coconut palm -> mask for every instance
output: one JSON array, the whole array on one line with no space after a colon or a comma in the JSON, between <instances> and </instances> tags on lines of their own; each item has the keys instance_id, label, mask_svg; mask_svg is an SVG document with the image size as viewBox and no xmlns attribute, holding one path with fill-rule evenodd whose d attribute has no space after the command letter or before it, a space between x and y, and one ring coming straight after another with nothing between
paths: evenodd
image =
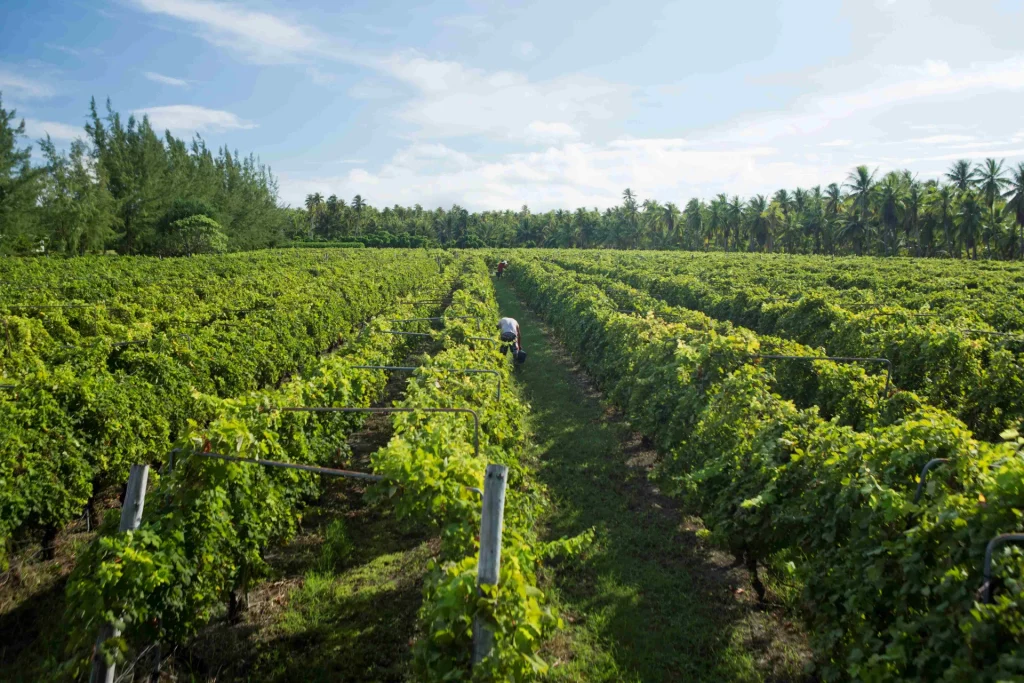
<instances>
[{"instance_id":1,"label":"coconut palm","mask_svg":"<svg viewBox=\"0 0 1024 683\"><path fill-rule=\"evenodd\" d=\"M929 234L934 235L937 231L941 233L943 241L943 249L947 255L952 255L954 247L955 229L955 188L952 184L934 186L925 197L925 214L928 225ZM930 250L931 242L926 240L926 249ZM930 251L926 251L926 255L930 255Z\"/></svg>"},{"instance_id":2,"label":"coconut palm","mask_svg":"<svg viewBox=\"0 0 1024 683\"><path fill-rule=\"evenodd\" d=\"M666 245L678 240L681 221L681 214L677 205L671 202L668 202L662 206L660 218L666 240Z\"/></svg>"},{"instance_id":3,"label":"coconut palm","mask_svg":"<svg viewBox=\"0 0 1024 683\"><path fill-rule=\"evenodd\" d=\"M964 193L975 185L977 180L977 171L972 165L970 160L962 159L954 162L950 169L945 175L954 185L959 193Z\"/></svg>"},{"instance_id":4,"label":"coconut palm","mask_svg":"<svg viewBox=\"0 0 1024 683\"><path fill-rule=\"evenodd\" d=\"M996 201L1011 182L1005 176L1005 172L1003 168L1003 160L996 161L992 158L987 158L984 163L979 165L976 170L977 184L985 200L990 213L994 210Z\"/></svg>"},{"instance_id":5,"label":"coconut palm","mask_svg":"<svg viewBox=\"0 0 1024 683\"><path fill-rule=\"evenodd\" d=\"M728 204L726 208L726 223L725 250L728 251L730 246L729 239L730 235L732 235L736 244L739 242L739 233L743 215L744 207L744 203L739 196L734 196Z\"/></svg>"},{"instance_id":6,"label":"coconut palm","mask_svg":"<svg viewBox=\"0 0 1024 683\"><path fill-rule=\"evenodd\" d=\"M889 173L874 187L882 231L883 250L886 255L891 255L897 251L897 229L906 208L906 201L907 189L904 183L904 179L897 173Z\"/></svg>"},{"instance_id":7,"label":"coconut palm","mask_svg":"<svg viewBox=\"0 0 1024 683\"><path fill-rule=\"evenodd\" d=\"M984 210L980 196L973 189L969 189L961 195L957 214L957 227L960 239L965 249L971 253L974 260L978 259L977 248L978 242L982 235Z\"/></svg>"},{"instance_id":8,"label":"coconut palm","mask_svg":"<svg viewBox=\"0 0 1024 683\"><path fill-rule=\"evenodd\" d=\"M1019 239L1019 256L1024 259L1024 162L1021 162L1017 167L1011 171L1011 177L1009 181L1009 190L1003 195L1007 202L1005 211L1013 215L1016 223Z\"/></svg>"},{"instance_id":9,"label":"coconut palm","mask_svg":"<svg viewBox=\"0 0 1024 683\"><path fill-rule=\"evenodd\" d=\"M851 201L851 210L843 227L842 234L853 242L857 256L862 255L864 242L869 235L870 227L870 219L871 199L875 173L868 170L867 166L861 165L849 174L845 185L849 190L848 197Z\"/></svg>"},{"instance_id":10,"label":"coconut palm","mask_svg":"<svg viewBox=\"0 0 1024 683\"><path fill-rule=\"evenodd\" d=\"M758 249L764 248L767 242L768 230L765 216L768 206L767 198L763 195L757 194L747 204L746 216L747 230L749 238L748 251L752 252Z\"/></svg>"}]
</instances>

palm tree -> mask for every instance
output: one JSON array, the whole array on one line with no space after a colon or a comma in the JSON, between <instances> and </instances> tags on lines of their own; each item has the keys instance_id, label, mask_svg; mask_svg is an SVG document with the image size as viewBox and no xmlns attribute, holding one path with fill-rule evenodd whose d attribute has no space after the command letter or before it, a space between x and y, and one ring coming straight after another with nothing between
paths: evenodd
<instances>
[{"instance_id":1,"label":"palm tree","mask_svg":"<svg viewBox=\"0 0 1024 683\"><path fill-rule=\"evenodd\" d=\"M973 187L977 179L977 171L972 166L970 160L962 159L955 162L945 176L955 185L959 193L962 193Z\"/></svg>"},{"instance_id":2,"label":"palm tree","mask_svg":"<svg viewBox=\"0 0 1024 683\"><path fill-rule=\"evenodd\" d=\"M990 212L994 211L996 200L1001 197L1004 189L1011 183L1004 175L1003 160L998 161L988 157L983 165L979 165L976 171L978 182L978 186L987 203Z\"/></svg>"},{"instance_id":3,"label":"palm tree","mask_svg":"<svg viewBox=\"0 0 1024 683\"><path fill-rule=\"evenodd\" d=\"M862 255L864 239L869 235L870 204L875 172L869 172L867 166L861 165L848 175L846 186L850 191L848 196L851 200L851 212L842 234L852 239L857 256Z\"/></svg>"},{"instance_id":4,"label":"palm tree","mask_svg":"<svg viewBox=\"0 0 1024 683\"><path fill-rule=\"evenodd\" d=\"M319 192L307 195L305 204L310 220L310 230L311 234L315 233L324 204L324 197Z\"/></svg>"},{"instance_id":5,"label":"palm tree","mask_svg":"<svg viewBox=\"0 0 1024 683\"><path fill-rule=\"evenodd\" d=\"M734 196L727 206L726 211L726 229L725 250L729 252L729 236L732 235L736 244L739 242L739 232L745 206L739 196Z\"/></svg>"},{"instance_id":6,"label":"palm tree","mask_svg":"<svg viewBox=\"0 0 1024 683\"><path fill-rule=\"evenodd\" d=\"M968 189L961 197L957 214L957 225L960 238L966 249L972 253L972 258L977 261L977 244L982 233L983 223L983 207L978 195L974 190Z\"/></svg>"},{"instance_id":7,"label":"palm tree","mask_svg":"<svg viewBox=\"0 0 1024 683\"><path fill-rule=\"evenodd\" d=\"M907 242L914 242L914 256L921 256L920 215L924 197L924 186L920 182L913 178L907 173L905 179L907 190L905 198L904 223L904 232Z\"/></svg>"},{"instance_id":8,"label":"palm tree","mask_svg":"<svg viewBox=\"0 0 1024 683\"><path fill-rule=\"evenodd\" d=\"M681 214L678 206L671 202L667 202L661 209L660 219L666 236L666 242L671 242L677 240L679 229L681 222Z\"/></svg>"},{"instance_id":9,"label":"palm tree","mask_svg":"<svg viewBox=\"0 0 1024 683\"><path fill-rule=\"evenodd\" d=\"M684 210L684 221L687 241L691 246L700 245L703 238L703 206L699 199L694 198L689 201Z\"/></svg>"},{"instance_id":10,"label":"palm tree","mask_svg":"<svg viewBox=\"0 0 1024 683\"><path fill-rule=\"evenodd\" d=\"M763 248L766 242L767 236L767 227L764 215L768 206L768 199L763 195L757 194L747 204L746 219L748 238L748 251L753 252L757 249Z\"/></svg>"},{"instance_id":11,"label":"palm tree","mask_svg":"<svg viewBox=\"0 0 1024 683\"><path fill-rule=\"evenodd\" d=\"M625 231L623 238L627 247L636 248L638 245L640 229L638 204L635 195L630 188L626 188L622 194L623 204L621 213L624 225Z\"/></svg>"},{"instance_id":12,"label":"palm tree","mask_svg":"<svg viewBox=\"0 0 1024 683\"><path fill-rule=\"evenodd\" d=\"M906 189L899 174L895 173L888 173L874 189L878 204L878 211L881 221L884 254L889 255L897 251L896 238L896 228L906 206Z\"/></svg>"},{"instance_id":13,"label":"palm tree","mask_svg":"<svg viewBox=\"0 0 1024 683\"><path fill-rule=\"evenodd\" d=\"M1007 200L1005 211L1012 212L1016 222L1019 238L1020 257L1024 259L1024 162L1021 162L1016 169L1012 170L1009 182L1009 190L1003 195Z\"/></svg>"},{"instance_id":14,"label":"palm tree","mask_svg":"<svg viewBox=\"0 0 1024 683\"><path fill-rule=\"evenodd\" d=\"M834 254L836 247L840 223L840 217L844 204L841 188L837 183L830 183L824 193L824 215L823 230L829 253Z\"/></svg>"}]
</instances>

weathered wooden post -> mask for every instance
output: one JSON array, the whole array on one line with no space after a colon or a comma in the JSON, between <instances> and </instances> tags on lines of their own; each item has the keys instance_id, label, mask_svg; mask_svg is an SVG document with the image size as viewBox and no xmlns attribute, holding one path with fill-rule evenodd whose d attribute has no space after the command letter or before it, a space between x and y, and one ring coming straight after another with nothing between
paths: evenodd
<instances>
[{"instance_id":1,"label":"weathered wooden post","mask_svg":"<svg viewBox=\"0 0 1024 683\"><path fill-rule=\"evenodd\" d=\"M124 532L137 530L141 523L149 471L149 465L132 465L121 512L119 531ZM107 664L101 653L101 646L108 638L115 637L120 633L111 625L107 625L101 628L94 648L90 683L113 683L115 679L115 666Z\"/></svg>"},{"instance_id":2,"label":"weathered wooden post","mask_svg":"<svg viewBox=\"0 0 1024 683\"><path fill-rule=\"evenodd\" d=\"M499 581L504 508L508 469L505 465L489 464L486 469L482 507L482 515L480 535L480 553L478 567L478 586L489 585L497 585ZM479 663L490 653L494 643L494 635L489 625L482 623L478 617L474 624L473 653L472 662L474 666Z\"/></svg>"}]
</instances>

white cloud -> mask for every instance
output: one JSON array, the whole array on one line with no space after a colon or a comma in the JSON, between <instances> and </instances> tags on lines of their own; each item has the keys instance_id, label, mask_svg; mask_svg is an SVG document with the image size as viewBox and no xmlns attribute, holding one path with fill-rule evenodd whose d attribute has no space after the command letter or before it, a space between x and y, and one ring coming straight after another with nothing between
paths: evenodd
<instances>
[{"instance_id":1,"label":"white cloud","mask_svg":"<svg viewBox=\"0 0 1024 683\"><path fill-rule=\"evenodd\" d=\"M492 32L495 28L480 15L459 15L440 19L435 23L438 25L466 31L476 35L480 35Z\"/></svg>"},{"instance_id":2,"label":"white cloud","mask_svg":"<svg viewBox=\"0 0 1024 683\"><path fill-rule=\"evenodd\" d=\"M578 139L581 135L575 128L567 123L559 122L533 121L527 125L526 134L526 138L539 142L547 142Z\"/></svg>"},{"instance_id":3,"label":"white cloud","mask_svg":"<svg viewBox=\"0 0 1024 683\"><path fill-rule=\"evenodd\" d=\"M81 51L70 47L58 44L46 43L45 42L44 46L50 49L62 52L69 55L77 57L81 57L82 55Z\"/></svg>"},{"instance_id":4,"label":"white cloud","mask_svg":"<svg viewBox=\"0 0 1024 683\"><path fill-rule=\"evenodd\" d=\"M524 58L529 58L535 53L536 49L533 43L526 41L521 41L516 43L515 48L517 53Z\"/></svg>"},{"instance_id":5,"label":"white cloud","mask_svg":"<svg viewBox=\"0 0 1024 683\"><path fill-rule=\"evenodd\" d=\"M969 135L945 134L941 134L920 138L916 138L905 141L908 143L923 144L950 145L960 143L968 143L976 140L975 136Z\"/></svg>"},{"instance_id":6,"label":"white cloud","mask_svg":"<svg viewBox=\"0 0 1024 683\"><path fill-rule=\"evenodd\" d=\"M592 77L570 76L535 83L519 72L499 70L490 72L465 66L459 62L433 59L411 50L380 56L347 48L312 29L266 13L243 10L236 6L205 0L133 0L141 9L195 24L204 40L236 49L254 61L284 63L328 59L371 69L414 89L414 94L397 113L399 119L415 127L415 137L445 137L485 135L500 139L535 139L528 126L543 112L547 121L573 127L582 121L608 119L627 108L629 90ZM370 79L351 87L347 94L356 99L387 99L399 94L394 88ZM483 26L465 17L441 20L482 30ZM524 55L533 51L533 45L523 42L517 47Z\"/></svg>"},{"instance_id":7,"label":"white cloud","mask_svg":"<svg viewBox=\"0 0 1024 683\"><path fill-rule=\"evenodd\" d=\"M819 146L826 147L847 147L852 145L854 141L847 139L836 139L827 142L823 142L819 144Z\"/></svg>"},{"instance_id":8,"label":"white cloud","mask_svg":"<svg viewBox=\"0 0 1024 683\"><path fill-rule=\"evenodd\" d=\"M236 129L255 129L256 124L240 119L237 115L230 112L191 105L170 105L165 106L137 109L133 113L142 116L148 116L151 124L155 130L168 129L176 133L190 134L194 132L220 132Z\"/></svg>"},{"instance_id":9,"label":"white cloud","mask_svg":"<svg viewBox=\"0 0 1024 683\"><path fill-rule=\"evenodd\" d=\"M455 202L470 209L516 209L526 202L535 210L584 206L607 207L618 203L624 187L630 187L644 197L681 202L692 196L707 196L728 187L768 193L780 186L812 185L823 172L842 178L847 169L820 164L815 166L784 161L772 147L716 148L694 149L688 141L675 139L655 140L621 139L602 145L570 143L536 152L508 154L492 160L473 157L442 145L414 145L402 150L377 171L359 169L334 177L301 177L283 173L280 178L283 199L297 205L308 192L336 193L343 196L362 193L379 205L420 203L425 206L448 206Z\"/></svg>"},{"instance_id":10,"label":"white cloud","mask_svg":"<svg viewBox=\"0 0 1024 683\"><path fill-rule=\"evenodd\" d=\"M549 124L575 128L588 121L611 119L628 106L629 89L592 77L570 76L544 81L531 81L523 74L510 71L488 72L467 67L457 62L430 60L413 51L393 55L381 61L380 67L394 78L413 87L418 93L397 112L400 118L416 127L416 136L437 138L484 135L500 139L536 139L530 127L542 111Z\"/></svg>"},{"instance_id":11,"label":"white cloud","mask_svg":"<svg viewBox=\"0 0 1024 683\"><path fill-rule=\"evenodd\" d=\"M147 12L168 16L197 25L203 38L215 44L237 49L254 61L261 63L284 63L301 61L308 55L323 52L324 42L313 30L263 12L251 11L237 5L199 0L134 0L136 5Z\"/></svg>"},{"instance_id":12,"label":"white cloud","mask_svg":"<svg viewBox=\"0 0 1024 683\"><path fill-rule=\"evenodd\" d=\"M83 132L82 129L63 123L47 121L41 121L35 119L25 118L26 134L33 139L42 139L48 134L53 139L59 141L70 141L82 136Z\"/></svg>"},{"instance_id":13,"label":"white cloud","mask_svg":"<svg viewBox=\"0 0 1024 683\"><path fill-rule=\"evenodd\" d=\"M0 92L7 94L13 94L27 98L46 98L55 95L55 90L49 85L4 67L0 65Z\"/></svg>"},{"instance_id":14,"label":"white cloud","mask_svg":"<svg viewBox=\"0 0 1024 683\"><path fill-rule=\"evenodd\" d=\"M186 80L168 76L154 72L146 71L143 75L149 80L166 85L178 87L188 87L190 83Z\"/></svg>"},{"instance_id":15,"label":"white cloud","mask_svg":"<svg viewBox=\"0 0 1024 683\"><path fill-rule=\"evenodd\" d=\"M773 112L734 122L722 129L718 139L740 141L768 141L784 137L804 137L822 132L835 123L846 123L856 120L857 116L875 112L883 112L901 106L956 96L962 98L973 94L1024 90L1024 57L1014 57L1002 61L977 64L961 69L952 69L934 62L925 62L924 66L892 70L905 76L848 91L800 98L791 108L792 112Z\"/></svg>"}]
</instances>

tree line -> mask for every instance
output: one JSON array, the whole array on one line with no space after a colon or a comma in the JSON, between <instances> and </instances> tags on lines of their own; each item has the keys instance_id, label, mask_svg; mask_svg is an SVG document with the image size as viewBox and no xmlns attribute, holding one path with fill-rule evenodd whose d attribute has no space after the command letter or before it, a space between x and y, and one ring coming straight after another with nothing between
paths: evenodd
<instances>
[{"instance_id":1,"label":"tree line","mask_svg":"<svg viewBox=\"0 0 1024 683\"><path fill-rule=\"evenodd\" d=\"M271 170L252 155L242 156L224 146L214 153L198 135L189 144L166 131L162 137L153 129L147 117L125 119L108 104L102 118L93 99L83 137L72 142L66 150L58 149L49 136L38 141L42 162L33 162L32 148L26 139L24 121L18 121L15 110L5 110L0 98L0 254L53 254L77 255L115 250L119 253L172 255L261 248L287 242L292 224L291 212L278 206L277 185Z\"/></svg>"},{"instance_id":2,"label":"tree line","mask_svg":"<svg viewBox=\"0 0 1024 683\"><path fill-rule=\"evenodd\" d=\"M709 201L695 198L683 205L640 198L627 188L619 205L605 210L584 208L533 213L525 205L519 210L471 212L459 205L431 210L419 206L374 208L359 194L349 202L334 195L309 194L302 207L280 206L276 178L254 155L242 156L223 147L214 152L199 135L188 143L167 132L158 136L147 118L123 117L108 104L102 118L93 99L83 137L60 151L48 136L38 142L43 163L34 163L24 124L0 102L0 254L78 254L106 252L172 255L261 248L308 242L357 242L374 247L542 247L699 250L1011 259L1024 258L1024 162L1009 169L1002 160L956 161L941 179L921 181L905 170L880 175L860 165L843 182L744 198L720 194Z\"/></svg>"},{"instance_id":3,"label":"tree line","mask_svg":"<svg viewBox=\"0 0 1024 683\"><path fill-rule=\"evenodd\" d=\"M987 159L977 166L968 160L956 160L942 179L921 181L909 171L892 171L881 176L862 165L850 172L844 182L809 188L781 189L770 196L759 194L746 199L720 194L710 201L693 198L682 207L674 203L639 199L629 188L624 191L621 204L603 211L584 208L533 213L524 205L520 211L486 211L474 214L455 204L450 210L395 206L377 210L358 194L349 204L335 196L308 195L296 223L306 226L310 239L359 241L371 246L480 246L703 250L858 255L1012 259L1024 258L1024 162L1008 169L1003 160Z\"/></svg>"}]
</instances>

